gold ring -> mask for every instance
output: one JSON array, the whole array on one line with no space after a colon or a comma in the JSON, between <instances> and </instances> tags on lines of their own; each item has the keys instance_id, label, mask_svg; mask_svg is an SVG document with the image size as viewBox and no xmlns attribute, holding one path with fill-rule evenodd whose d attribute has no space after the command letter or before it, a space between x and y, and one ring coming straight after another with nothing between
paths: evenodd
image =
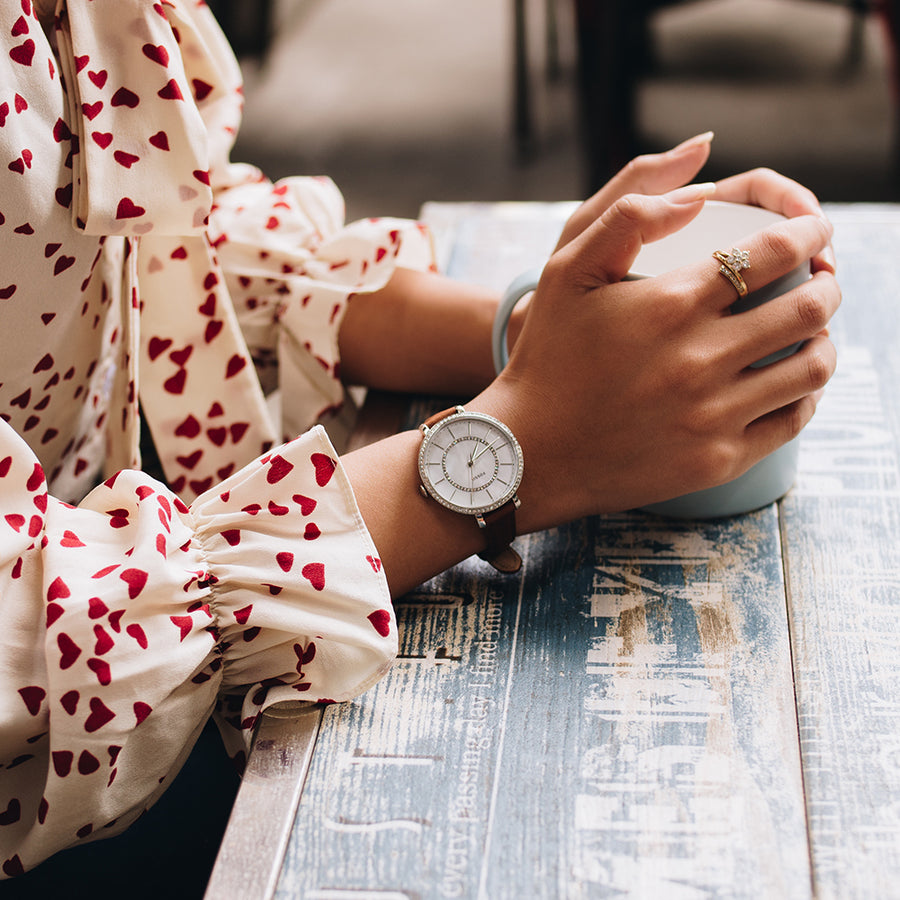
<instances>
[{"instance_id":1,"label":"gold ring","mask_svg":"<svg viewBox=\"0 0 900 900\"><path fill-rule=\"evenodd\" d=\"M741 270L750 268L749 255L748 251L744 251L733 247L730 252L716 251L712 254L720 263L719 274L723 275L734 287L741 298L745 297L748 293L748 287L740 274Z\"/></svg>"}]
</instances>

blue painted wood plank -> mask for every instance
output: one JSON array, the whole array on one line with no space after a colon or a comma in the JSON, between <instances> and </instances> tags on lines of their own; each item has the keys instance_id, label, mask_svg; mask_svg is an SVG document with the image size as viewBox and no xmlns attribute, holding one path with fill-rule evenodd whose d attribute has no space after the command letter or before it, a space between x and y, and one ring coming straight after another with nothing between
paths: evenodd
<instances>
[{"instance_id":1,"label":"blue painted wood plank","mask_svg":"<svg viewBox=\"0 0 900 900\"><path fill-rule=\"evenodd\" d=\"M807 785L811 849L817 894L823 898L897 897L900 880L900 565L900 464L900 206L831 206L844 302L831 330L839 351L839 368L801 444L800 480L782 510L804 776Z\"/></svg>"}]
</instances>

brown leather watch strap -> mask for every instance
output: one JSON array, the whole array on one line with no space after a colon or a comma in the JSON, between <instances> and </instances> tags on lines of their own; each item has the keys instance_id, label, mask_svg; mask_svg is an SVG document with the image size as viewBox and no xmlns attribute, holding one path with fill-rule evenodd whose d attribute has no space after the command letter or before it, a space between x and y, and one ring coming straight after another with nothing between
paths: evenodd
<instances>
[{"instance_id":1,"label":"brown leather watch strap","mask_svg":"<svg viewBox=\"0 0 900 900\"><path fill-rule=\"evenodd\" d=\"M510 500L500 508L485 514L481 519L487 547L477 555L488 562L499 571L510 574L519 570L522 564L520 555L510 546L516 535L515 515L516 509L516 500Z\"/></svg>"},{"instance_id":2,"label":"brown leather watch strap","mask_svg":"<svg viewBox=\"0 0 900 900\"><path fill-rule=\"evenodd\" d=\"M423 427L430 429L445 418L458 412L460 407L454 407L448 408L434 414L424 421Z\"/></svg>"}]
</instances>

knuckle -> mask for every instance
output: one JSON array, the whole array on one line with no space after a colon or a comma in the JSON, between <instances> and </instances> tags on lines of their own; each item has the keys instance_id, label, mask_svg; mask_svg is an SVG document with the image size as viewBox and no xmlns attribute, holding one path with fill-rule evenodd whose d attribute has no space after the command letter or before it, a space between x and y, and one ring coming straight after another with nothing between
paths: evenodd
<instances>
[{"instance_id":1,"label":"knuckle","mask_svg":"<svg viewBox=\"0 0 900 900\"><path fill-rule=\"evenodd\" d=\"M806 397L796 402L784 410L782 439L785 444L799 435L811 417L814 409L814 403L811 398Z\"/></svg>"},{"instance_id":2,"label":"knuckle","mask_svg":"<svg viewBox=\"0 0 900 900\"><path fill-rule=\"evenodd\" d=\"M823 297L809 288L798 289L794 296L794 312L798 323L804 334L815 334L827 325L828 319L827 309Z\"/></svg>"},{"instance_id":3,"label":"knuckle","mask_svg":"<svg viewBox=\"0 0 900 900\"><path fill-rule=\"evenodd\" d=\"M768 257L780 261L793 259L796 253L794 240L785 225L778 224L769 227L763 234L764 251Z\"/></svg>"},{"instance_id":4,"label":"knuckle","mask_svg":"<svg viewBox=\"0 0 900 900\"><path fill-rule=\"evenodd\" d=\"M658 157L651 154L642 154L631 159L625 166L624 172L630 182L639 183L646 174L658 164Z\"/></svg>"},{"instance_id":5,"label":"knuckle","mask_svg":"<svg viewBox=\"0 0 900 900\"><path fill-rule=\"evenodd\" d=\"M834 354L826 349L827 345L820 344L815 348L808 351L805 362L807 382L811 390L816 390L824 386L829 380L834 371L835 365Z\"/></svg>"},{"instance_id":6,"label":"knuckle","mask_svg":"<svg viewBox=\"0 0 900 900\"><path fill-rule=\"evenodd\" d=\"M613 208L614 214L628 222L635 222L640 220L643 216L643 206L640 195L633 193L628 193L619 198L614 204Z\"/></svg>"}]
</instances>

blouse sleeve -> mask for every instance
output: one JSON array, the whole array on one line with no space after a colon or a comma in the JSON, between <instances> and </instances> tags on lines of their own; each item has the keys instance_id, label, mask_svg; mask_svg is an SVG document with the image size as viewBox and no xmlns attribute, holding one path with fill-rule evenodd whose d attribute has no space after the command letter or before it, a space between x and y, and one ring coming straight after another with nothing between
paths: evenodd
<instances>
[{"instance_id":1,"label":"blouse sleeve","mask_svg":"<svg viewBox=\"0 0 900 900\"><path fill-rule=\"evenodd\" d=\"M364 690L388 670L396 650L396 630L386 582L342 468L321 427L251 463L189 506L142 472L123 471L94 490L77 509L48 496L43 472L29 448L0 421L0 594L4 623L0 636L0 863L4 876L19 874L65 846L123 830L167 788L221 695L244 697L231 727L246 739L261 709L286 698L315 701L344 700Z\"/></svg>"}]
</instances>

